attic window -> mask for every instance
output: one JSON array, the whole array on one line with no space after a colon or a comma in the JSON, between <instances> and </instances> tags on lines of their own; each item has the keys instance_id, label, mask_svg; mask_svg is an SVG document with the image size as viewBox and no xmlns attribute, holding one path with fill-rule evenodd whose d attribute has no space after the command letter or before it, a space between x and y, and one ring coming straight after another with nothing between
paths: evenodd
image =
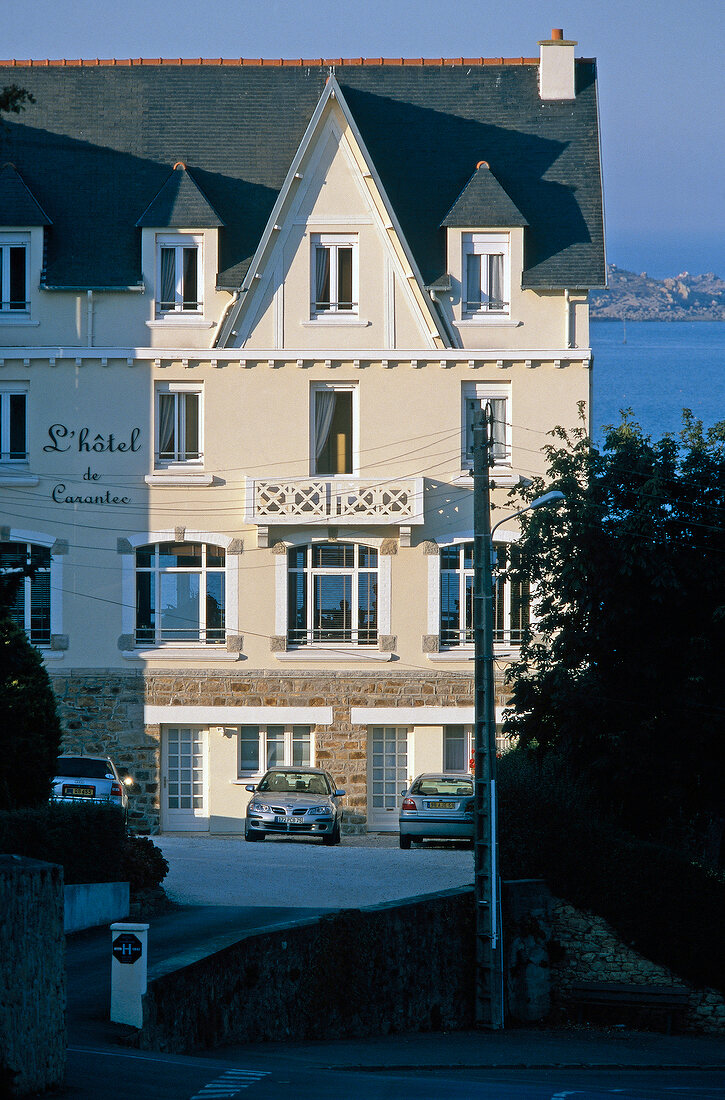
<instances>
[{"instance_id":1,"label":"attic window","mask_svg":"<svg viewBox=\"0 0 725 1100\"><path fill-rule=\"evenodd\" d=\"M357 294L358 278L358 243L356 234L313 234L311 254L311 316L316 317L333 314L358 314Z\"/></svg>"},{"instance_id":2,"label":"attic window","mask_svg":"<svg viewBox=\"0 0 725 1100\"><path fill-rule=\"evenodd\" d=\"M201 237L188 235L166 235L157 237L157 295L157 312L160 316L176 313L199 313L203 311L202 290L202 269L201 264L202 254Z\"/></svg>"},{"instance_id":3,"label":"attic window","mask_svg":"<svg viewBox=\"0 0 725 1100\"><path fill-rule=\"evenodd\" d=\"M0 236L0 313L28 312L29 306L27 299L28 276L29 236L25 234L15 235L4 235Z\"/></svg>"},{"instance_id":4,"label":"attic window","mask_svg":"<svg viewBox=\"0 0 725 1100\"><path fill-rule=\"evenodd\" d=\"M463 233L463 313L468 316L509 315L509 239L506 233Z\"/></svg>"}]
</instances>

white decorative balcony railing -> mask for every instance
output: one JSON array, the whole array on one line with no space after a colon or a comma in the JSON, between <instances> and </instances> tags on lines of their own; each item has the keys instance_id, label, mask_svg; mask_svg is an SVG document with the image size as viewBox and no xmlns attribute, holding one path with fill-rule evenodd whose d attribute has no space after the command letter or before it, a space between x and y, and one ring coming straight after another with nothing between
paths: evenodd
<instances>
[{"instance_id":1,"label":"white decorative balcony railing","mask_svg":"<svg viewBox=\"0 0 725 1100\"><path fill-rule=\"evenodd\" d=\"M423 523L423 478L376 479L314 477L314 478L246 479L246 522L262 525L324 523L400 524L405 526Z\"/></svg>"}]
</instances>

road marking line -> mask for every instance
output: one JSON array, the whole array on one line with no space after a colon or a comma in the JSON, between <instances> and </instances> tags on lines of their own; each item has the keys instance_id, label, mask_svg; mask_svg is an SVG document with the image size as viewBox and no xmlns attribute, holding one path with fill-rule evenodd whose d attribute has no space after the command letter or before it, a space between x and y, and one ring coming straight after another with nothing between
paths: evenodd
<instances>
[{"instance_id":1,"label":"road marking line","mask_svg":"<svg viewBox=\"0 0 725 1100\"><path fill-rule=\"evenodd\" d=\"M209 1098L231 1098L243 1089L269 1075L269 1071L245 1070L233 1069L227 1071L213 1081L203 1087L191 1097L191 1100L209 1100Z\"/></svg>"}]
</instances>

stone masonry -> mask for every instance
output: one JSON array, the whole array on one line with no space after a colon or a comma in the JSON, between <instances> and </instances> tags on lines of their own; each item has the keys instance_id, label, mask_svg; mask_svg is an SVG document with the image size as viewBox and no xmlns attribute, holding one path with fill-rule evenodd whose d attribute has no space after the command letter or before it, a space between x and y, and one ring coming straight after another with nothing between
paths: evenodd
<instances>
[{"instance_id":1,"label":"stone masonry","mask_svg":"<svg viewBox=\"0 0 725 1100\"><path fill-rule=\"evenodd\" d=\"M107 754L133 777L136 785L130 789L130 825L138 831L156 833L159 828L160 727L143 725L143 705L248 706L333 706L333 724L315 727L316 762L330 770L338 782L347 789L345 827L347 832L363 832L366 824L367 796L367 727L351 725L351 706L410 707L437 706L469 706L473 705L472 676L467 672L404 673L400 672L291 672L186 671L182 673L162 671L73 670L51 674L64 730L63 751ZM507 702L502 679L496 683L496 705Z\"/></svg>"}]
</instances>

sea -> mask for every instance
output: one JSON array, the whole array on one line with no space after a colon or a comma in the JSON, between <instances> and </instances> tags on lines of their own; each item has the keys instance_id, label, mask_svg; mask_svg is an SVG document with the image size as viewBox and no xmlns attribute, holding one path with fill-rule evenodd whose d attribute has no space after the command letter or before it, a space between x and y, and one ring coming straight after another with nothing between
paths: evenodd
<instances>
[{"instance_id":1,"label":"sea","mask_svg":"<svg viewBox=\"0 0 725 1100\"><path fill-rule=\"evenodd\" d=\"M682 424L682 408L688 408L706 427L725 419L725 322L636 322L594 321L590 323L590 342L593 353L592 435L597 444L603 441L605 426L620 423L622 410L632 409L633 417L652 438L658 438L666 433L677 434Z\"/></svg>"}]
</instances>

